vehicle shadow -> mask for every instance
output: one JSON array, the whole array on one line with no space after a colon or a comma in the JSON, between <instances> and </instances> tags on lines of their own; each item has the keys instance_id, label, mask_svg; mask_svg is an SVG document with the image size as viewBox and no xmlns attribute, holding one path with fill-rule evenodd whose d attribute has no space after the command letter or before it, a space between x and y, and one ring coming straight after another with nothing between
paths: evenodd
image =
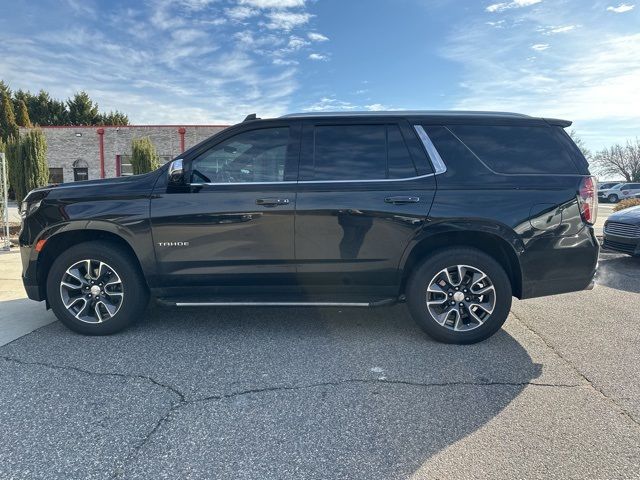
<instances>
[{"instance_id":1,"label":"vehicle shadow","mask_svg":"<svg viewBox=\"0 0 640 480\"><path fill-rule=\"evenodd\" d=\"M640 258L604 251L600 255L596 280L597 284L620 290L636 293L640 293Z\"/></svg>"},{"instance_id":2,"label":"vehicle shadow","mask_svg":"<svg viewBox=\"0 0 640 480\"><path fill-rule=\"evenodd\" d=\"M253 308L181 309L152 306L137 325L119 334L106 337L86 337L72 333L57 322L0 348L0 355L95 372L153 378L155 382L178 389L187 399L143 446L144 454L139 454L127 465L126 475L147 477L233 478L398 478L410 476L432 455L481 428L507 406L542 371L520 344L503 329L486 342L468 346L445 345L431 341L415 326L404 305L379 309ZM69 425L47 444L27 445L27 449L63 448L69 437L81 434L99 450L100 431L91 432L92 425ZM50 411L30 414L32 423L49 421ZM52 370L50 389L55 392L59 370ZM0 395L30 395L30 391L12 391ZM98 389L93 394L99 402L101 393Z\"/></svg>"}]
</instances>

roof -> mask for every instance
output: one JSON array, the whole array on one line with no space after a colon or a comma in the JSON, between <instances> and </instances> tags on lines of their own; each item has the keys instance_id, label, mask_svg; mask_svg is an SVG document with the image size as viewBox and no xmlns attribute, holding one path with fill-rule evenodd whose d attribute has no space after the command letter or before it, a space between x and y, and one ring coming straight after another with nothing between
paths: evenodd
<instances>
[{"instance_id":1,"label":"roof","mask_svg":"<svg viewBox=\"0 0 640 480\"><path fill-rule=\"evenodd\" d=\"M294 113L285 115L279 118L292 118L337 117L350 117L369 116L373 117L382 116L400 116L404 117L411 116L427 116L450 117L458 118L459 117L496 117L519 118L532 118L526 115L510 112L474 111L460 111L452 110L448 111L442 110L407 110L403 111L351 111Z\"/></svg>"},{"instance_id":2,"label":"roof","mask_svg":"<svg viewBox=\"0 0 640 480\"><path fill-rule=\"evenodd\" d=\"M487 111L437 110L406 110L404 111L355 111L294 113L286 115L279 118L353 118L400 117L418 119L434 123L447 122L455 123L470 122L477 124L497 124L542 125L549 124L565 128L571 125L571 121L558 119L534 117L522 114L510 112Z\"/></svg>"}]
</instances>

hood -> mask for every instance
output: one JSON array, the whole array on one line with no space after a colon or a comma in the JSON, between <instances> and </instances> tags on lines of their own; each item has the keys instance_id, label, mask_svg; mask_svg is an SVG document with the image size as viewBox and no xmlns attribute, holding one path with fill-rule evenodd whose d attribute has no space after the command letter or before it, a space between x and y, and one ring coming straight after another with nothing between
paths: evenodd
<instances>
[{"instance_id":1,"label":"hood","mask_svg":"<svg viewBox=\"0 0 640 480\"><path fill-rule=\"evenodd\" d=\"M99 179L65 183L51 186L32 191L29 195L39 192L46 192L46 196L51 200L79 198L87 199L90 198L108 198L117 196L138 195L145 195L151 192L159 176L166 169L162 168L145 174L104 179Z\"/></svg>"},{"instance_id":2,"label":"hood","mask_svg":"<svg viewBox=\"0 0 640 480\"><path fill-rule=\"evenodd\" d=\"M607 221L613 221L631 224L640 225L640 206L636 206L634 207L630 207L614 213L608 217Z\"/></svg>"}]
</instances>

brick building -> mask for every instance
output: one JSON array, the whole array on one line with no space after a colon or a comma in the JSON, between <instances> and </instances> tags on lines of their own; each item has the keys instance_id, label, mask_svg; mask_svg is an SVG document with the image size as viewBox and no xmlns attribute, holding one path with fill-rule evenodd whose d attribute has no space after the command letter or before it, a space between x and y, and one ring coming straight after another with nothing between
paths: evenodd
<instances>
[{"instance_id":1,"label":"brick building","mask_svg":"<svg viewBox=\"0 0 640 480\"><path fill-rule=\"evenodd\" d=\"M175 157L188 148L224 129L226 125L131 125L118 127L114 126L97 127L93 126L60 126L40 127L46 136L47 144L47 157L51 183L58 183L90 179L113 177L131 174L131 142L133 138L149 137L156 148L162 163Z\"/></svg>"}]
</instances>

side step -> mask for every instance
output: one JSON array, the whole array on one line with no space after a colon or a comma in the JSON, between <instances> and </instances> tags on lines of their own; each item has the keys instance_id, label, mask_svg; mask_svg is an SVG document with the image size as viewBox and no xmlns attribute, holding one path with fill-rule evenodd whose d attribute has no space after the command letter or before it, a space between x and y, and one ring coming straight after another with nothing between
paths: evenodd
<instances>
[{"instance_id":1,"label":"side step","mask_svg":"<svg viewBox=\"0 0 640 480\"><path fill-rule=\"evenodd\" d=\"M223 301L199 301L158 298L159 302L166 305L181 307L361 307L376 307L397 304L399 299L395 298L390 298L366 302L350 302L320 301L231 301L227 300Z\"/></svg>"}]
</instances>

